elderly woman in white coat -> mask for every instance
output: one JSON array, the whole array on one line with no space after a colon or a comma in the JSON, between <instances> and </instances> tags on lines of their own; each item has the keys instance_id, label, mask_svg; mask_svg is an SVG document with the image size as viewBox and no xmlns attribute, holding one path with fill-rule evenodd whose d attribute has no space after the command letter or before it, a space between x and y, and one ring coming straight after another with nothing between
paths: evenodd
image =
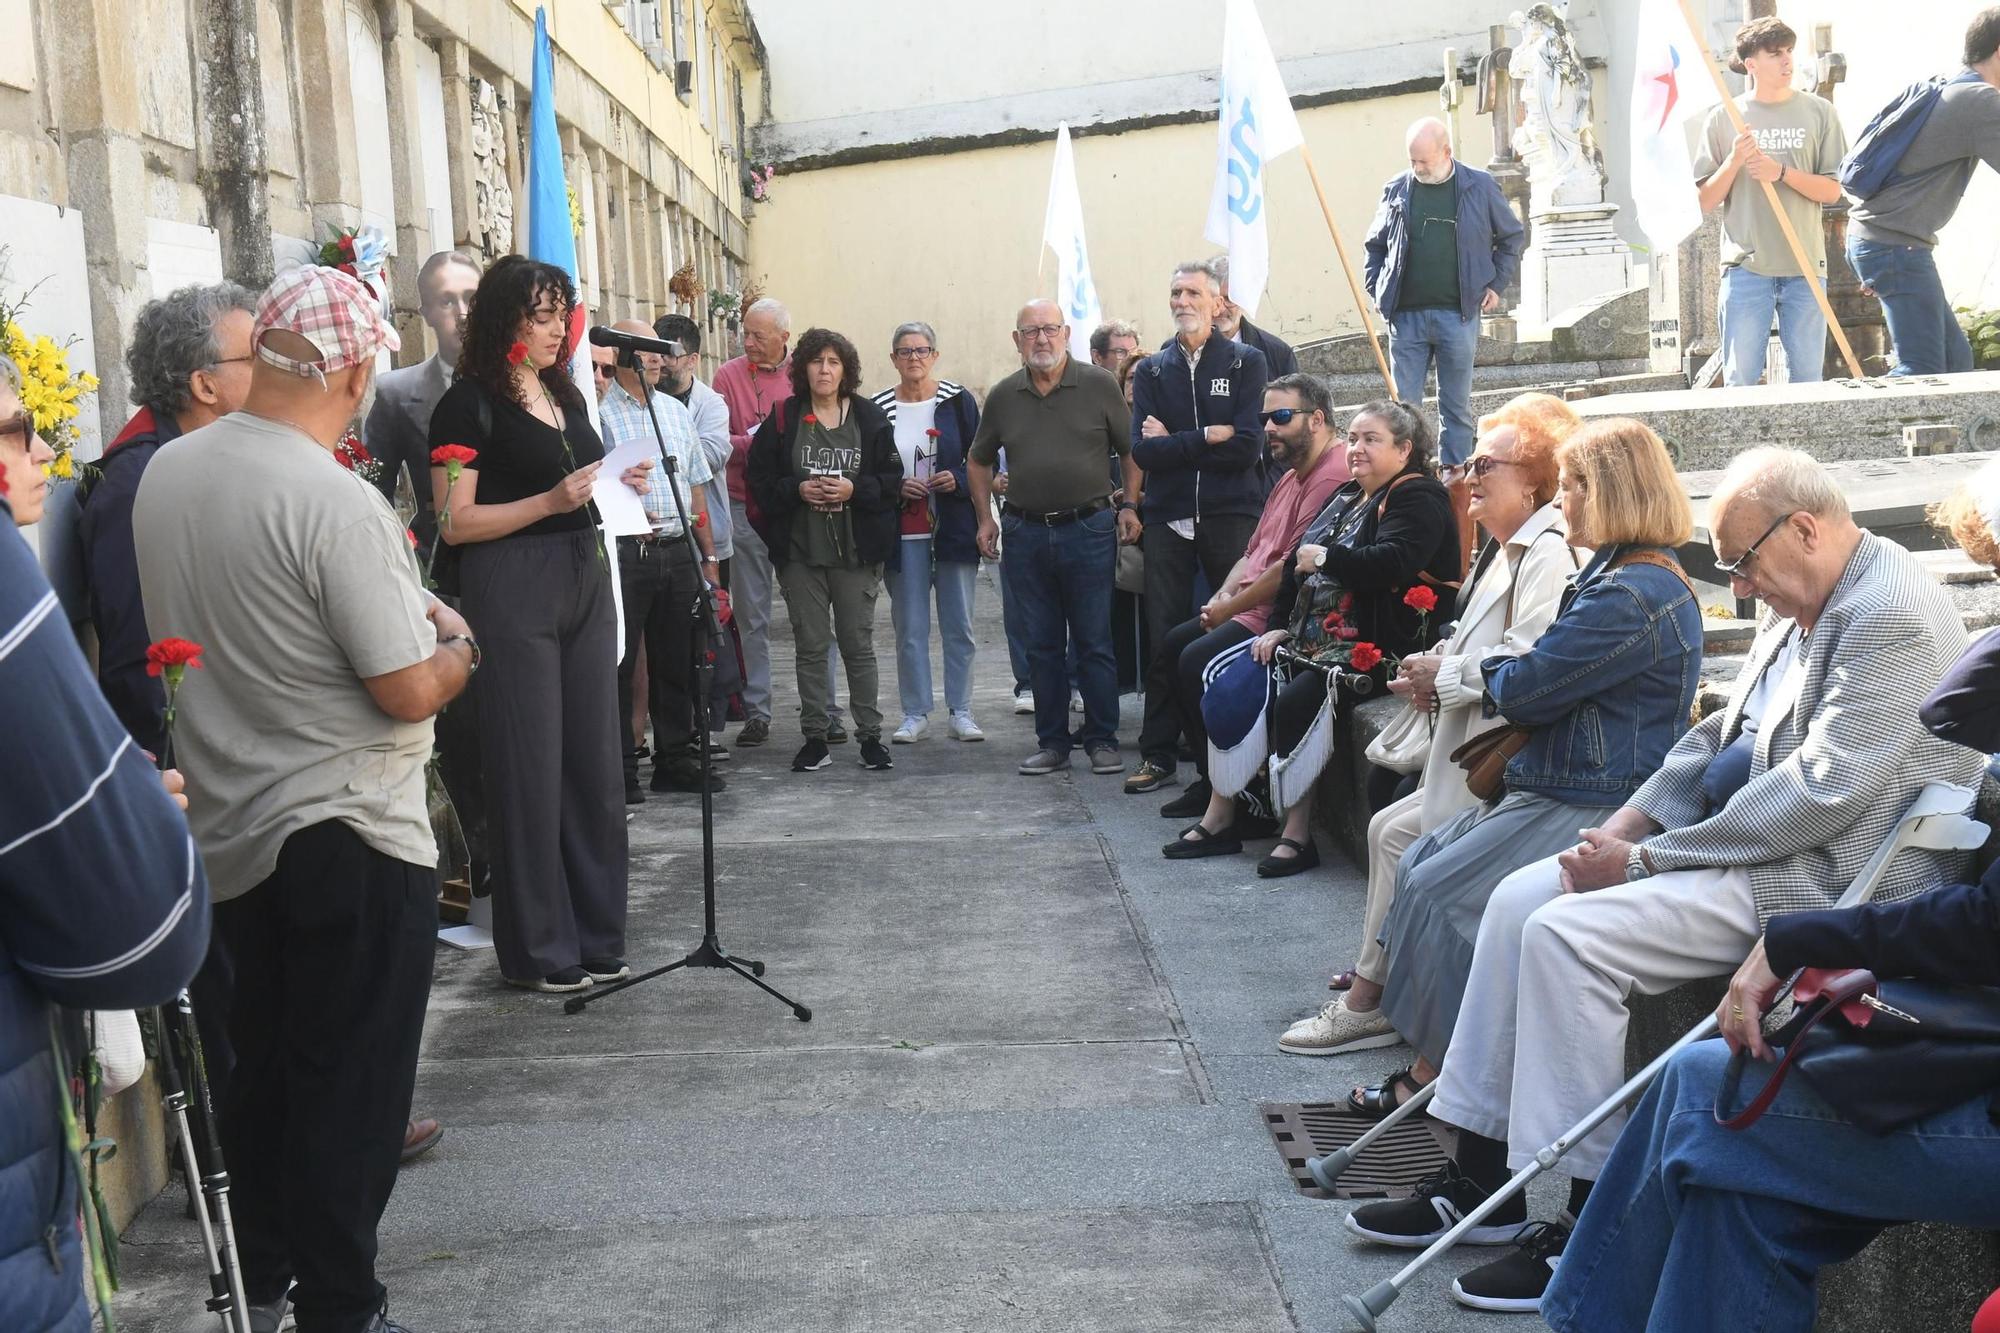
<instances>
[{"instance_id":1,"label":"elderly woman in white coat","mask_svg":"<svg viewBox=\"0 0 2000 1333\"><path fill-rule=\"evenodd\" d=\"M1477 803L1450 754L1467 741L1505 722L1503 717L1483 717L1481 661L1494 656L1525 654L1556 615L1562 592L1584 557L1566 543L1557 489L1556 449L1581 421L1567 403L1545 393L1520 394L1479 422L1479 439L1469 467L1471 514L1490 538L1475 563L1457 627L1430 653L1404 658L1390 688L1421 715L1433 716L1432 738L1419 789L1375 814L1368 829L1368 892L1362 951L1353 969L1333 979L1343 994L1285 1032L1278 1047L1291 1055L1328 1055L1395 1044L1401 1039L1378 1009L1388 962L1378 939L1393 900L1399 859L1419 837Z\"/></svg>"}]
</instances>

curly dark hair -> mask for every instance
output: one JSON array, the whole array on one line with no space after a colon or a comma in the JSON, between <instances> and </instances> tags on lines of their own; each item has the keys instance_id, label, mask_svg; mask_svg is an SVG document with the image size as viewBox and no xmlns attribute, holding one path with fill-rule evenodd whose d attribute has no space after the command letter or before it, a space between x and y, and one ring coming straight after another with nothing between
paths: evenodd
<instances>
[{"instance_id":1,"label":"curly dark hair","mask_svg":"<svg viewBox=\"0 0 2000 1333\"><path fill-rule=\"evenodd\" d=\"M824 351L831 348L842 361L843 371L837 394L843 399L854 396L858 392L861 380L861 369L857 348L846 336L829 329L814 327L806 330L799 338L791 354L790 367L790 380L795 396L803 402L810 402L812 395L806 372L806 367Z\"/></svg>"},{"instance_id":2,"label":"curly dark hair","mask_svg":"<svg viewBox=\"0 0 2000 1333\"><path fill-rule=\"evenodd\" d=\"M474 379L497 397L526 408L507 357L521 325L544 300L553 299L567 318L579 299L569 276L558 267L517 255L506 255L494 263L482 276L466 316L462 350L455 368L455 378ZM555 365L540 369L539 376L550 397L568 411L586 411L583 399L567 369L574 348L566 335Z\"/></svg>"}]
</instances>

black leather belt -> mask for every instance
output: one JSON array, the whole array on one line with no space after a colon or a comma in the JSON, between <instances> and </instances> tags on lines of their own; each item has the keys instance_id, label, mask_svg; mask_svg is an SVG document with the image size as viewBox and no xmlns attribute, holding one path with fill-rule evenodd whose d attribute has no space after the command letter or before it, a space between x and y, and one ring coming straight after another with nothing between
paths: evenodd
<instances>
[{"instance_id":1,"label":"black leather belt","mask_svg":"<svg viewBox=\"0 0 2000 1333\"><path fill-rule=\"evenodd\" d=\"M1053 527L1081 520L1111 507L1111 501L1107 497L1080 507L1044 513L1028 511L1003 500L1002 509L1003 514L1019 517L1025 520Z\"/></svg>"},{"instance_id":2,"label":"black leather belt","mask_svg":"<svg viewBox=\"0 0 2000 1333\"><path fill-rule=\"evenodd\" d=\"M659 542L666 542L678 544L681 540L680 534L655 533L648 535L631 535L621 536L619 540L633 543L642 547L647 547Z\"/></svg>"}]
</instances>

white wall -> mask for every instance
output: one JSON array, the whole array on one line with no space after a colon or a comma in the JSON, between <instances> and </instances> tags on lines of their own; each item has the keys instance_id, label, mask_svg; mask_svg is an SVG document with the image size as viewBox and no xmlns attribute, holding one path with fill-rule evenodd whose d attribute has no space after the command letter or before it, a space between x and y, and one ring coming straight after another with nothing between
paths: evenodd
<instances>
[{"instance_id":1,"label":"white wall","mask_svg":"<svg viewBox=\"0 0 2000 1333\"><path fill-rule=\"evenodd\" d=\"M416 44L418 141L429 221L429 253L451 248L455 234L440 57L437 50L424 41Z\"/></svg>"}]
</instances>

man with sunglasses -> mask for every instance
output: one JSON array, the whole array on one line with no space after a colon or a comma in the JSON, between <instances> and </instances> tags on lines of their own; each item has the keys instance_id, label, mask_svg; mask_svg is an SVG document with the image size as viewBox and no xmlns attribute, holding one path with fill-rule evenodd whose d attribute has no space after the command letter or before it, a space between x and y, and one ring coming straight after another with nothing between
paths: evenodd
<instances>
[{"instance_id":1,"label":"man with sunglasses","mask_svg":"<svg viewBox=\"0 0 2000 1333\"><path fill-rule=\"evenodd\" d=\"M1244 554L1198 614L1167 633L1162 649L1173 672L1169 704L1193 747L1198 778L1181 796L1162 807L1163 817L1197 817L1206 812L1212 793L1207 777L1207 741L1201 710L1203 672L1217 655L1265 631L1288 554L1295 549L1309 524L1349 476L1344 443L1336 443L1332 425L1333 402L1324 380L1296 372L1273 381L1265 391L1261 419L1270 457L1281 472Z\"/></svg>"}]
</instances>

